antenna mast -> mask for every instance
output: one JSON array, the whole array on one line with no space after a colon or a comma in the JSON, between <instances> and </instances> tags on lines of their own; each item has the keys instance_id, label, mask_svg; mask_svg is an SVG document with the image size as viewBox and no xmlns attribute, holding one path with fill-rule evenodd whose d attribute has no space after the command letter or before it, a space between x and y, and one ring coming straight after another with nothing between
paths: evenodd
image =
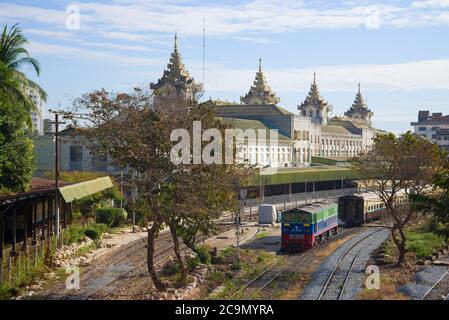
<instances>
[{"instance_id":1,"label":"antenna mast","mask_svg":"<svg viewBox=\"0 0 449 320\"><path fill-rule=\"evenodd\" d=\"M202 74L203 90L205 90L205 18L203 18L203 53L202 70Z\"/></svg>"}]
</instances>

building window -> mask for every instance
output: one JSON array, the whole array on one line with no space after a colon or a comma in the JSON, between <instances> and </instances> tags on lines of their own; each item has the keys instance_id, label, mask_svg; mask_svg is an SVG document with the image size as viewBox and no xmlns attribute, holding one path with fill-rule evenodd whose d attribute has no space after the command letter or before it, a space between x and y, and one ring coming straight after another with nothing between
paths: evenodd
<instances>
[{"instance_id":1,"label":"building window","mask_svg":"<svg viewBox=\"0 0 449 320\"><path fill-rule=\"evenodd\" d=\"M82 170L82 163L83 157L82 150L82 146L70 146L70 170L73 171L78 171Z\"/></svg>"},{"instance_id":2,"label":"building window","mask_svg":"<svg viewBox=\"0 0 449 320\"><path fill-rule=\"evenodd\" d=\"M418 130L421 131L426 131L426 127L419 127Z\"/></svg>"}]
</instances>

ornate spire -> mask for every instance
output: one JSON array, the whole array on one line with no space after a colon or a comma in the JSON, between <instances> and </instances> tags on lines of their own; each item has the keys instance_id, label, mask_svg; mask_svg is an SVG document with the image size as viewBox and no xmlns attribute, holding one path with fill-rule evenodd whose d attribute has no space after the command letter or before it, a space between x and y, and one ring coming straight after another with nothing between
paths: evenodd
<instances>
[{"instance_id":1,"label":"ornate spire","mask_svg":"<svg viewBox=\"0 0 449 320\"><path fill-rule=\"evenodd\" d=\"M149 87L157 93L161 93L166 90L174 89L179 92L182 92L192 99L201 89L201 85L195 83L194 79L190 76L184 65L180 54L178 50L178 38L175 33L174 42L174 49L171 54L169 62L167 65L167 69L164 70L163 75L156 83L151 83Z\"/></svg>"},{"instance_id":2,"label":"ornate spire","mask_svg":"<svg viewBox=\"0 0 449 320\"><path fill-rule=\"evenodd\" d=\"M361 92L360 82L358 85L358 91L356 95L355 99L352 105L349 110L345 112L345 116L355 119L359 119L370 123L371 122L371 118L373 114L368 108L365 102L361 93Z\"/></svg>"},{"instance_id":3,"label":"ornate spire","mask_svg":"<svg viewBox=\"0 0 449 320\"><path fill-rule=\"evenodd\" d=\"M259 58L259 69L257 73L254 81L248 93L240 98L241 102L245 104L252 105L260 105L277 104L280 100L275 94L267 83L264 74L262 70L262 60L263 59Z\"/></svg>"},{"instance_id":4,"label":"ornate spire","mask_svg":"<svg viewBox=\"0 0 449 320\"><path fill-rule=\"evenodd\" d=\"M332 106L321 96L316 80L316 74L314 71L313 81L310 89L308 95L302 104L298 106L298 108L303 116L308 116L312 117L312 122L323 124L327 123L327 119L328 113L332 110Z\"/></svg>"}]
</instances>

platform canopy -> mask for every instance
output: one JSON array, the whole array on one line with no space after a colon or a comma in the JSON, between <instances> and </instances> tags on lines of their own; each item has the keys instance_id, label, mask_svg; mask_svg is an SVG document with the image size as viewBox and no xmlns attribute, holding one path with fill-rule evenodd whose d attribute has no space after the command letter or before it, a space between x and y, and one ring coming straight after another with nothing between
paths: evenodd
<instances>
[{"instance_id":1,"label":"platform canopy","mask_svg":"<svg viewBox=\"0 0 449 320\"><path fill-rule=\"evenodd\" d=\"M83 182L62 187L59 189L62 196L67 203L73 202L74 201L91 195L113 187L113 184L109 176L104 177L100 178Z\"/></svg>"},{"instance_id":2,"label":"platform canopy","mask_svg":"<svg viewBox=\"0 0 449 320\"><path fill-rule=\"evenodd\" d=\"M259 176L258 172L249 178L245 186L258 186L259 184L266 185L274 185L296 183L329 181L342 180L355 180L361 178L360 174L351 168L348 168L336 166L321 166L316 166L300 168L279 168L271 174Z\"/></svg>"}]
</instances>

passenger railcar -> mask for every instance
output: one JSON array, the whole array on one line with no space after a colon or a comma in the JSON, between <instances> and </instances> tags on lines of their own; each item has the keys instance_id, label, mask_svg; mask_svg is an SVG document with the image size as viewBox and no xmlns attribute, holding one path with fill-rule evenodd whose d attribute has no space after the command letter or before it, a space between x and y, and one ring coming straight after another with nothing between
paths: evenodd
<instances>
[{"instance_id":1,"label":"passenger railcar","mask_svg":"<svg viewBox=\"0 0 449 320\"><path fill-rule=\"evenodd\" d=\"M365 192L339 197L338 210L338 217L340 221L345 223L348 226L359 226L365 223L380 219L384 213L385 207L379 196L374 192ZM406 197L404 193L400 192L397 197L396 202L397 205L403 205L406 201Z\"/></svg>"},{"instance_id":2,"label":"passenger railcar","mask_svg":"<svg viewBox=\"0 0 449 320\"><path fill-rule=\"evenodd\" d=\"M281 229L282 237L282 251L305 251L311 248L315 245L338 233L338 207L337 203L318 202L312 204L300 206L301 207L283 211L281 218L282 225Z\"/></svg>"}]
</instances>

